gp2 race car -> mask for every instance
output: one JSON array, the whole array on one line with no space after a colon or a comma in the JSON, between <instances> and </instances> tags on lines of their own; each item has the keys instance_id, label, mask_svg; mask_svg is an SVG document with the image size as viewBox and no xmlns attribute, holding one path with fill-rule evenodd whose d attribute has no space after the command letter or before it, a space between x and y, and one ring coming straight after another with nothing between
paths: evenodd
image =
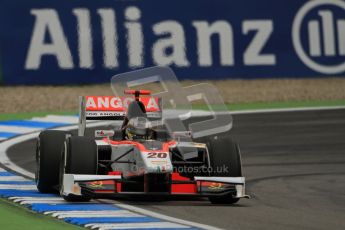
<instances>
[{"instance_id":1,"label":"gp2 race car","mask_svg":"<svg viewBox=\"0 0 345 230\"><path fill-rule=\"evenodd\" d=\"M191 132L181 131L170 132L162 125L152 126L150 118L155 117L156 121L161 115L160 98L151 97L149 91L143 90L126 90L125 93L135 95L128 97L104 96L92 96L80 97L79 127L77 136L65 131L51 130L46 130L40 133L37 141L36 154L37 169L35 178L38 190L42 193L53 193L59 192L64 199L72 202L87 201L93 198L114 198L124 196L148 196L153 197L167 196L208 197L211 202L229 204L237 202L240 198L248 197L245 193L245 179L242 175L241 157L238 144L231 139L229 135L213 136L205 139L204 143L196 142ZM93 138L85 136L86 120L123 120L121 126L116 129L104 130L96 130Z\"/></svg>"}]
</instances>

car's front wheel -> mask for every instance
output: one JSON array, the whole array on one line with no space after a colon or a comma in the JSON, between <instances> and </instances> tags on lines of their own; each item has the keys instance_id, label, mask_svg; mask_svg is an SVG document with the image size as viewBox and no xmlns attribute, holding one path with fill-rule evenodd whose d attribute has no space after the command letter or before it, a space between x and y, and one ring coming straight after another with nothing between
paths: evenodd
<instances>
[{"instance_id":1,"label":"car's front wheel","mask_svg":"<svg viewBox=\"0 0 345 230\"><path fill-rule=\"evenodd\" d=\"M37 140L36 147L36 166L35 179L38 191L42 193L55 193L58 191L57 187L59 183L59 164L61 156L61 153L64 141L68 133L63 131L53 130L45 130L40 133Z\"/></svg>"},{"instance_id":2,"label":"car's front wheel","mask_svg":"<svg viewBox=\"0 0 345 230\"><path fill-rule=\"evenodd\" d=\"M240 150L238 144L229 136L223 136L221 137L214 137L210 138L207 144L208 149L210 154L210 161L213 171L210 176L223 177L242 177L242 170ZM233 197L233 195L226 195L220 196L209 197L210 202L216 204L232 204L238 202L240 198Z\"/></svg>"},{"instance_id":3,"label":"car's front wheel","mask_svg":"<svg viewBox=\"0 0 345 230\"><path fill-rule=\"evenodd\" d=\"M60 167L60 193L65 200L73 202L88 201L92 198L85 195L71 195L73 194L66 195L62 193L63 189L63 174L86 174L93 175L97 174L97 146L94 140L90 138L84 137L76 136L67 138L64 145Z\"/></svg>"}]
</instances>

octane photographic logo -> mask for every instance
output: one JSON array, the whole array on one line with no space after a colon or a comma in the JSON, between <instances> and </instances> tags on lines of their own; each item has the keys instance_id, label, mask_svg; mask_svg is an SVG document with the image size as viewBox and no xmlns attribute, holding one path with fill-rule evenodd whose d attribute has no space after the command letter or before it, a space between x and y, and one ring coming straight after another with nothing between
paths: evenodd
<instances>
[{"instance_id":1,"label":"octane photographic logo","mask_svg":"<svg viewBox=\"0 0 345 230\"><path fill-rule=\"evenodd\" d=\"M111 78L111 87L114 94L119 97L124 96L124 90L131 88L144 88L146 84L155 84L162 90L151 95L154 97L162 98L162 108L164 121L170 133L176 132L191 131L194 138L196 138L223 133L229 131L232 127L232 117L227 108L217 88L211 84L204 83L186 87L182 87L174 73L169 67L160 67L158 66L116 75ZM190 123L187 129L181 120L186 119L192 116L192 103L197 103L200 105L205 105L205 108L208 108L211 118L207 120Z\"/></svg>"},{"instance_id":2,"label":"octane photographic logo","mask_svg":"<svg viewBox=\"0 0 345 230\"><path fill-rule=\"evenodd\" d=\"M338 74L345 71L345 2L340 0L316 0L312 1L308 1L297 13L293 23L292 34L293 44L296 52L305 65L314 70L326 74Z\"/></svg>"}]
</instances>

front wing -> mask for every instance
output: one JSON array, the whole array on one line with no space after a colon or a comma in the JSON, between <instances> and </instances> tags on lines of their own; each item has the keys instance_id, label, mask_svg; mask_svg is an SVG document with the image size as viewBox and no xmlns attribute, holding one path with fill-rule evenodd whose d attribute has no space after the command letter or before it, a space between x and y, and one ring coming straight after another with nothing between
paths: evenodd
<instances>
[{"instance_id":1,"label":"front wing","mask_svg":"<svg viewBox=\"0 0 345 230\"><path fill-rule=\"evenodd\" d=\"M66 196L70 195L77 196L87 195L93 198L114 198L124 196L144 196L148 195L163 196L194 196L205 197L230 195L234 198L249 198L249 196L245 194L245 177L194 177L194 181L181 176L177 173L171 173L171 180L169 181L170 191L168 192L142 192L122 191L122 184L124 181L121 175L91 175L69 174L64 174L62 191L60 191L62 195Z\"/></svg>"}]
</instances>

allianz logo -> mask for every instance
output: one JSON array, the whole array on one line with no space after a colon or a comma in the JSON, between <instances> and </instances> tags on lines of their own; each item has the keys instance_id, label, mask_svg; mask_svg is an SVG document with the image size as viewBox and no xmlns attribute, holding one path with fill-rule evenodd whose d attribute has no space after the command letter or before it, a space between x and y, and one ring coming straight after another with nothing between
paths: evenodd
<instances>
[{"instance_id":1,"label":"allianz logo","mask_svg":"<svg viewBox=\"0 0 345 230\"><path fill-rule=\"evenodd\" d=\"M63 69L95 69L96 59L102 59L103 69L116 69L123 65L132 68L142 67L148 64L159 65L174 65L178 67L189 67L196 64L201 67L211 67L216 64L225 67L232 67L237 65L252 66L273 66L278 65L277 50L271 50L276 44L271 45L275 27L274 20L268 19L242 20L239 31L234 31L232 24L226 20L218 20L210 22L205 20L194 20L187 24L172 20L159 21L153 24L148 28L144 28L145 15L137 6L130 6L124 9L124 17L120 21L114 8L103 8L95 9L98 15L94 16L88 8L76 8L71 10L71 14L75 17L75 34L66 34L58 12L54 9L31 9L30 14L35 18L30 41L26 53L24 68L30 70L37 70L41 68L44 58L51 55L56 59L57 67ZM345 1L339 0L313 0L305 3L298 11L292 23L292 41L294 49L298 57L306 66L315 71L326 74L337 74L345 72ZM239 44L235 38L248 41L242 51L237 48ZM333 12L334 8L343 12L340 17ZM125 47L120 47L119 40L125 40ZM96 22L101 32L93 31ZM46 36L50 36L50 42L45 41ZM77 49L69 46L76 43ZM243 59L235 61L235 56ZM194 43L193 48L186 45ZM95 54L102 53L100 57L96 57ZM310 17L311 12L318 12ZM69 40L76 37L76 41ZM72 50L78 50L74 54ZM189 36L193 32L193 37ZM150 39L145 38L150 35ZM152 34L148 34L150 30Z\"/></svg>"},{"instance_id":2,"label":"allianz logo","mask_svg":"<svg viewBox=\"0 0 345 230\"><path fill-rule=\"evenodd\" d=\"M98 15L92 15L93 11L86 8L73 8L70 13L76 18L75 34L66 34L58 12L54 9L31 9L30 13L34 18L34 23L24 65L25 69L36 70L40 68L44 59L48 56L53 56L57 61L57 66L62 69L72 69L76 68L87 69L93 69L96 63L94 53L96 48L103 53L102 57L103 67L109 69L115 69L122 65L134 68L147 65L146 61L156 65L175 65L179 67L189 67L191 63L189 58L196 60L196 64L202 67L211 67L216 61L219 66L234 66L238 61L248 66L259 65L276 65L276 54L263 51L270 39L274 29L272 20L243 20L239 34L249 41L243 52L243 60L235 60L236 43L234 39L235 33L230 22L225 20L218 20L210 22L203 20L194 20L187 24L172 20L159 21L149 26L152 28L144 28L145 15L138 7L130 6L124 9L124 18L119 18L114 8L103 8L95 9ZM119 39L126 41L126 47L120 47ZM77 53L71 53L75 48L69 45L77 43ZM145 36L151 36L155 41L148 41ZM186 36L186 31L193 33L193 37ZM195 48L187 47L190 42L194 43ZM100 26L100 33L92 28ZM118 58L125 56L119 52L124 52L128 59ZM45 37L50 37L50 42L45 41ZM77 41L68 40L76 37Z\"/></svg>"},{"instance_id":3,"label":"allianz logo","mask_svg":"<svg viewBox=\"0 0 345 230\"><path fill-rule=\"evenodd\" d=\"M337 0L314 0L312 1L308 1L297 13L293 23L293 29L292 34L294 47L297 54L304 64L316 71L327 74L337 74L345 72L345 1ZM343 12L342 13L339 18L339 12ZM337 9L338 14L334 13ZM304 36L304 41L301 40Z\"/></svg>"}]
</instances>

